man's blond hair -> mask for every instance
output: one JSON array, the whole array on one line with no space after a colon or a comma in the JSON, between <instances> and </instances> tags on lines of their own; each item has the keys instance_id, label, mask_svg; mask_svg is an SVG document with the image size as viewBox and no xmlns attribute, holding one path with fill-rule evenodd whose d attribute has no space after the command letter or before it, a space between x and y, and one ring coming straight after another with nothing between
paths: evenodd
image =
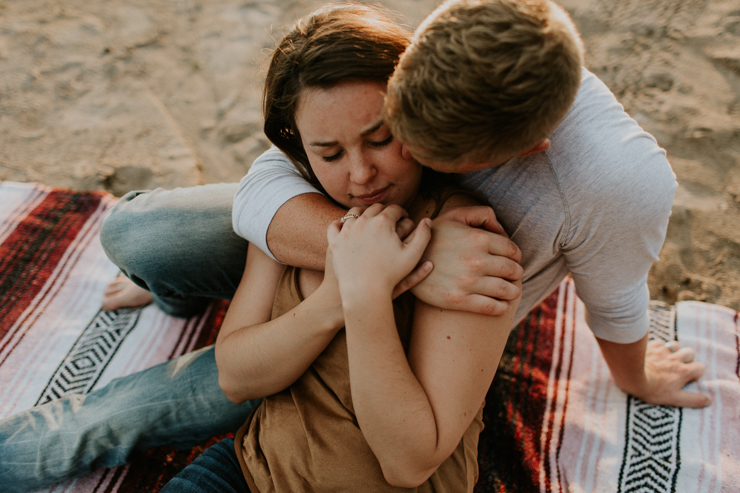
<instances>
[{"instance_id":1,"label":"man's blond hair","mask_svg":"<svg viewBox=\"0 0 740 493\"><path fill-rule=\"evenodd\" d=\"M393 134L410 146L418 160L453 164L499 162L529 150L549 135L563 118L574 101L580 82L583 53L582 43L570 18L559 6L548 0L451 0L443 4L422 23L389 82L385 113Z\"/></svg>"}]
</instances>

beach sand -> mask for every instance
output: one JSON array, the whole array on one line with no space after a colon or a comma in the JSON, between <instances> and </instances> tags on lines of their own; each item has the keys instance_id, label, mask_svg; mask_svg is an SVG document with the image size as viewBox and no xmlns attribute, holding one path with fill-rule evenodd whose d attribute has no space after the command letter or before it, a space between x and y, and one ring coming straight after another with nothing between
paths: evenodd
<instances>
[{"instance_id":1,"label":"beach sand","mask_svg":"<svg viewBox=\"0 0 740 493\"><path fill-rule=\"evenodd\" d=\"M109 2L101 0L0 0L0 180L24 181L83 190L105 189L119 196L131 189L186 186L222 181L237 182L268 144L261 132L260 90L268 53L290 22L323 2L191 0ZM734 0L562 0L581 32L587 50L586 65L612 89L628 112L665 147L679 182L666 242L649 278L651 297L669 302L692 299L721 304L740 311L740 4ZM415 27L439 2L424 0L387 0L384 4L398 11L407 25Z\"/></svg>"}]
</instances>

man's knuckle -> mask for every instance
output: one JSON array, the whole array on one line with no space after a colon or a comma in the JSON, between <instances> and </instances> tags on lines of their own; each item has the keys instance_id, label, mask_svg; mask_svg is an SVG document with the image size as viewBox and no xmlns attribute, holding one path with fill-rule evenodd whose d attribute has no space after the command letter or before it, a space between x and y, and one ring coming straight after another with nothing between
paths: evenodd
<instances>
[{"instance_id":1,"label":"man's knuckle","mask_svg":"<svg viewBox=\"0 0 740 493\"><path fill-rule=\"evenodd\" d=\"M482 304L481 308L481 312L482 314L490 316L494 316L499 314L499 310L497 310L497 304L490 300Z\"/></svg>"},{"instance_id":2,"label":"man's knuckle","mask_svg":"<svg viewBox=\"0 0 740 493\"><path fill-rule=\"evenodd\" d=\"M483 261L480 256L474 255L465 255L460 258L460 261L467 271L468 272L478 272L483 266Z\"/></svg>"},{"instance_id":3,"label":"man's knuckle","mask_svg":"<svg viewBox=\"0 0 740 493\"><path fill-rule=\"evenodd\" d=\"M461 303L463 299L463 297L461 293L457 291L452 291L447 294L446 299L449 304L453 305L457 305Z\"/></svg>"},{"instance_id":4,"label":"man's knuckle","mask_svg":"<svg viewBox=\"0 0 740 493\"><path fill-rule=\"evenodd\" d=\"M500 281L496 283L495 292L496 293L495 298L500 299L506 299L508 295L507 283Z\"/></svg>"},{"instance_id":5,"label":"man's knuckle","mask_svg":"<svg viewBox=\"0 0 740 493\"><path fill-rule=\"evenodd\" d=\"M520 251L517 245L510 239L508 239L508 246L509 256L512 257L518 257L520 253Z\"/></svg>"},{"instance_id":6,"label":"man's knuckle","mask_svg":"<svg viewBox=\"0 0 740 493\"><path fill-rule=\"evenodd\" d=\"M472 239L478 247L483 247L483 246L487 247L489 240L489 235L486 231L479 229L472 229Z\"/></svg>"},{"instance_id":7,"label":"man's knuckle","mask_svg":"<svg viewBox=\"0 0 740 493\"><path fill-rule=\"evenodd\" d=\"M460 286L465 288L469 292L474 291L473 287L475 286L478 281L480 277L477 273L477 269L466 275L461 277L461 281Z\"/></svg>"},{"instance_id":8,"label":"man's knuckle","mask_svg":"<svg viewBox=\"0 0 740 493\"><path fill-rule=\"evenodd\" d=\"M468 265L471 270L475 272L478 272L482 270L485 264L484 260L480 257L474 256L476 257L470 257L469 260Z\"/></svg>"}]
</instances>

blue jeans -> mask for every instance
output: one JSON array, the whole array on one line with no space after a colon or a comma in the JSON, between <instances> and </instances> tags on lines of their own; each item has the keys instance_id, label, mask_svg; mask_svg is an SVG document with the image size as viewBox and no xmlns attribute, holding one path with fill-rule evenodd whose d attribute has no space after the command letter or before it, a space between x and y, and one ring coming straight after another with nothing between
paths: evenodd
<instances>
[{"instance_id":1,"label":"blue jeans","mask_svg":"<svg viewBox=\"0 0 740 493\"><path fill-rule=\"evenodd\" d=\"M115 380L105 387L86 395L69 396L0 420L0 483L4 492L27 491L86 474L97 468L125 464L132 452L162 445L187 448L213 436L236 431L251 411L254 401L238 405L231 403L220 390L213 348L209 347L133 375ZM110 258L137 283L152 290L158 305L170 314L183 316L191 314L207 302L207 297L231 298L240 280L246 257L247 242L234 234L231 225L231 205L237 184L222 184L169 191L133 192L122 198L105 221L101 231L101 241Z\"/></svg>"},{"instance_id":2,"label":"blue jeans","mask_svg":"<svg viewBox=\"0 0 740 493\"><path fill-rule=\"evenodd\" d=\"M241 279L245 265L248 243L233 231L231 219L232 202L239 184L214 184L202 186L170 190L134 191L122 197L103 223L100 235L102 245L109 258L135 283L152 292L156 304L167 313L175 316L188 317L203 310L210 298L231 299Z\"/></svg>"},{"instance_id":3,"label":"blue jeans","mask_svg":"<svg viewBox=\"0 0 740 493\"><path fill-rule=\"evenodd\" d=\"M209 447L206 451L166 484L160 493L250 493L236 456L233 439L227 438Z\"/></svg>"},{"instance_id":4,"label":"blue jeans","mask_svg":"<svg viewBox=\"0 0 740 493\"><path fill-rule=\"evenodd\" d=\"M189 448L214 436L236 431L244 422L252 409L259 401L250 401L237 405L229 401L219 387L213 347L211 346L135 374L115 380L108 385L87 395L72 395L22 412L0 421L0 482L3 492L24 492L83 475L101 467L112 467L126 463L133 451L165 445L181 448Z\"/></svg>"}]
</instances>

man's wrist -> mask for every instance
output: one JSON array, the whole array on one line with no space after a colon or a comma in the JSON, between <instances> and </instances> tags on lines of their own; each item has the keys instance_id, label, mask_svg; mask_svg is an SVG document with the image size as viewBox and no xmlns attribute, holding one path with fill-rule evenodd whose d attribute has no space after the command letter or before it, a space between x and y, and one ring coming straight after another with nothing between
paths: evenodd
<instances>
[{"instance_id":1,"label":"man's wrist","mask_svg":"<svg viewBox=\"0 0 740 493\"><path fill-rule=\"evenodd\" d=\"M640 397L644 395L648 387L648 380L644 370L641 375L629 378L619 377L612 374L613 377L616 384L621 390L628 394L636 397Z\"/></svg>"}]
</instances>

